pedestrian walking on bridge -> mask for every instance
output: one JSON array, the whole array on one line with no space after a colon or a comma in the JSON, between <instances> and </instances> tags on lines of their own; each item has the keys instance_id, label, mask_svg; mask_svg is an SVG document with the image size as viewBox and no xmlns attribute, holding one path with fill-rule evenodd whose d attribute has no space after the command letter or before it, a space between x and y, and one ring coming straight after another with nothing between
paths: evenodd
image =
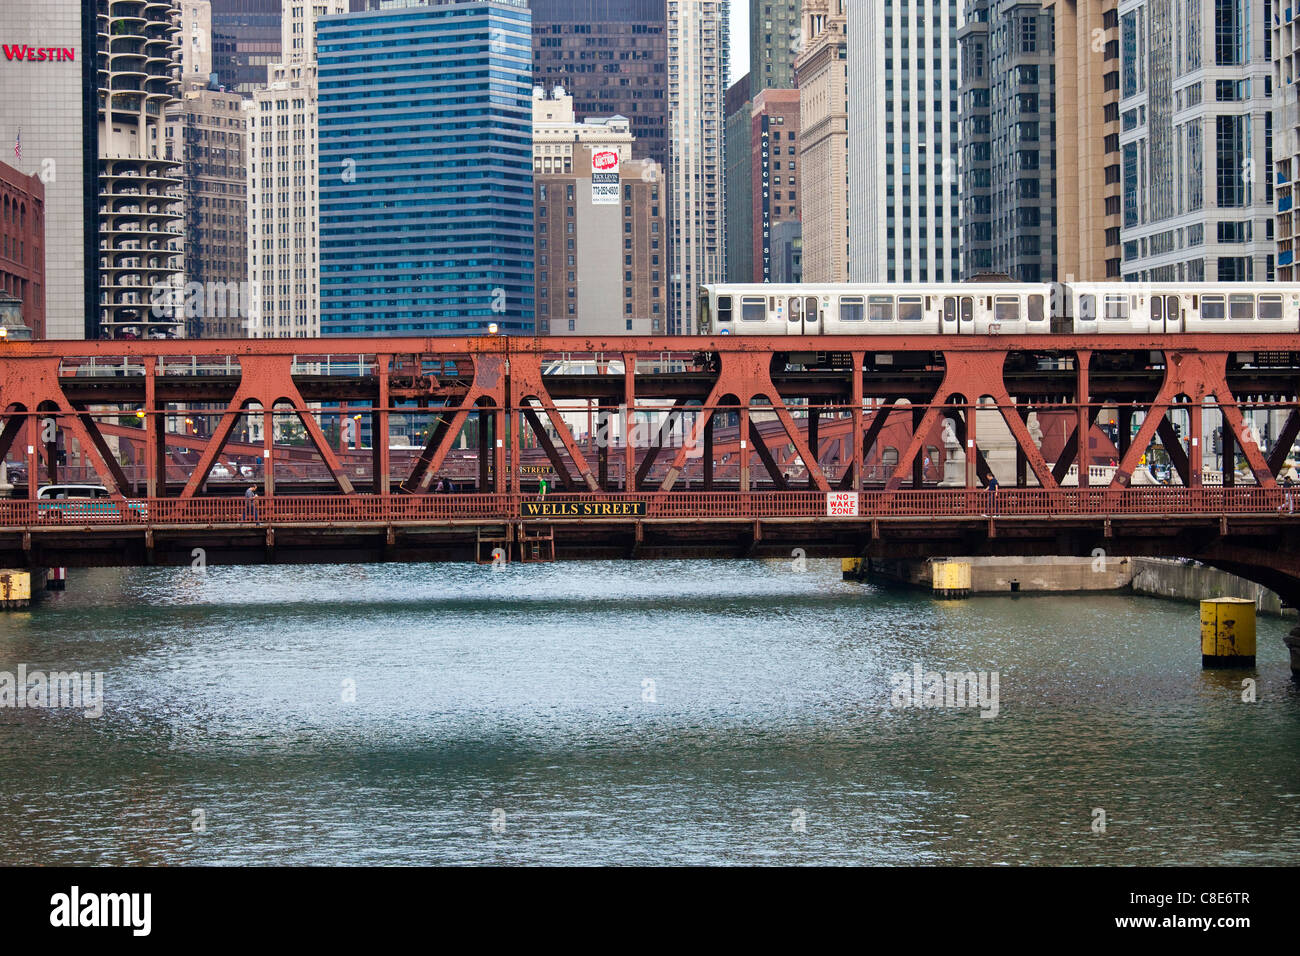
<instances>
[{"instance_id":1,"label":"pedestrian walking on bridge","mask_svg":"<svg viewBox=\"0 0 1300 956\"><path fill-rule=\"evenodd\" d=\"M995 474L991 473L987 480L988 502L988 509L985 517L995 516L997 512L997 494L999 487L999 482Z\"/></svg>"}]
</instances>

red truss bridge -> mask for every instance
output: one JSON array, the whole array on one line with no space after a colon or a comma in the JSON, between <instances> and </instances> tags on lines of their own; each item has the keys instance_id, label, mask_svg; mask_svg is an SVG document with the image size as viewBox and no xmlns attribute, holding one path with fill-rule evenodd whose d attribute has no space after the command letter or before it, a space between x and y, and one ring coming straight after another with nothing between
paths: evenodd
<instances>
[{"instance_id":1,"label":"red truss bridge","mask_svg":"<svg viewBox=\"0 0 1300 956\"><path fill-rule=\"evenodd\" d=\"M6 343L0 346L0 445L13 495L0 501L0 560L9 565L189 564L197 547L210 562L283 562L641 557L734 556L922 556L942 554L1142 554L1191 557L1242 573L1300 601L1300 518L1291 517L1282 476L1300 431L1300 334L853 336L370 339Z\"/></svg>"}]
</instances>

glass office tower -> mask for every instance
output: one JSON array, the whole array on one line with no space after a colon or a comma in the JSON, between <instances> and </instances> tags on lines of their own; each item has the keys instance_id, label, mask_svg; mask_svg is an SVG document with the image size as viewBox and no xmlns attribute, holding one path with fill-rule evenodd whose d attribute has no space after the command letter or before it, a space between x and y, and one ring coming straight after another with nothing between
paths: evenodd
<instances>
[{"instance_id":1,"label":"glass office tower","mask_svg":"<svg viewBox=\"0 0 1300 956\"><path fill-rule=\"evenodd\" d=\"M502 333L532 333L534 324L531 16L525 0L448 0L325 17L317 23L321 335L460 335L484 333L494 323Z\"/></svg>"}]
</instances>

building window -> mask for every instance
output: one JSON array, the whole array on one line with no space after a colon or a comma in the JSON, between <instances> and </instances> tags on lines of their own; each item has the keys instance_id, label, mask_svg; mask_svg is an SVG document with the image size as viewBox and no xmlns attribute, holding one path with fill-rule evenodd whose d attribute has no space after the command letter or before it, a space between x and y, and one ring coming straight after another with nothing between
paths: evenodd
<instances>
[{"instance_id":1,"label":"building window","mask_svg":"<svg viewBox=\"0 0 1300 956\"><path fill-rule=\"evenodd\" d=\"M1020 49L1022 53L1031 53L1037 51L1037 16L1028 16L1021 19L1020 32Z\"/></svg>"}]
</instances>

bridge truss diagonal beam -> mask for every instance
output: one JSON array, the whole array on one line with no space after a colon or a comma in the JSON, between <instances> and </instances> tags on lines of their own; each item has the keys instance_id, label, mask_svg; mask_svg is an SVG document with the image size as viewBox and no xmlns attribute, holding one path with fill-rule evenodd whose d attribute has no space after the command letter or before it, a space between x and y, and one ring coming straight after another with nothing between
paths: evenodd
<instances>
[{"instance_id":1,"label":"bridge truss diagonal beam","mask_svg":"<svg viewBox=\"0 0 1300 956\"><path fill-rule=\"evenodd\" d=\"M182 498L194 497L203 487L218 457L229 441L240 416L247 413L252 404L262 407L265 422L271 422L278 402L287 401L306 431L314 447L342 493L351 495L355 490L293 379L292 364L268 356L246 355L240 357L240 378L239 385L212 437L200 454L197 468L190 477L181 493ZM151 408L145 414L158 414L160 410ZM269 436L265 439L269 444L274 438Z\"/></svg>"}]
</instances>

